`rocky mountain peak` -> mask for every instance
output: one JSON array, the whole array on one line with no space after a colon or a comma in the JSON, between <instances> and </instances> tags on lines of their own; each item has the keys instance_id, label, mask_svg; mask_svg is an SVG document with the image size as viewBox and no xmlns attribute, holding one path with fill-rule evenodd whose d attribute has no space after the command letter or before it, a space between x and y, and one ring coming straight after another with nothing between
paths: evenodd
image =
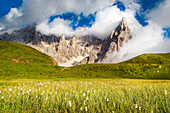
<instances>
[{"instance_id":1,"label":"rocky mountain peak","mask_svg":"<svg viewBox=\"0 0 170 113\"><path fill-rule=\"evenodd\" d=\"M60 39L60 41L65 41L65 35L63 33Z\"/></svg>"},{"instance_id":2,"label":"rocky mountain peak","mask_svg":"<svg viewBox=\"0 0 170 113\"><path fill-rule=\"evenodd\" d=\"M125 17L123 17L118 27L117 26L117 30L121 31L119 30L128 31L130 30L128 26L127 21Z\"/></svg>"},{"instance_id":3,"label":"rocky mountain peak","mask_svg":"<svg viewBox=\"0 0 170 113\"><path fill-rule=\"evenodd\" d=\"M126 25L127 27L127 21L125 17L123 17L120 23L120 25Z\"/></svg>"},{"instance_id":4,"label":"rocky mountain peak","mask_svg":"<svg viewBox=\"0 0 170 113\"><path fill-rule=\"evenodd\" d=\"M0 35L0 40L4 40L17 42L21 43L26 44L46 54L54 58L58 64L64 66L68 66L82 64L96 63L100 62L104 59L110 54L112 54L116 51L118 51L120 47L132 37L130 31L129 26L128 28L127 22L125 18L122 18L121 22L120 22L119 26L116 27L108 37L103 40L102 40L95 36L91 35L82 36L80 35L76 35L72 37L65 39L65 35L63 33L61 37L57 37L54 35L44 35L38 31L36 31L36 24L30 25L25 28L20 30L16 30L11 34L4 34ZM84 29L82 28L77 28L80 29Z\"/></svg>"}]
</instances>

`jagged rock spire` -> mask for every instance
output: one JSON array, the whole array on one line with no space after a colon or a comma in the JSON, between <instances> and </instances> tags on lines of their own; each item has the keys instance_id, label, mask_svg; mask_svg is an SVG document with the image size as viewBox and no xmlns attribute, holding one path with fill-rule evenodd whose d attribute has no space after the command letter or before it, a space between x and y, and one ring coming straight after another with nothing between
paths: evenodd
<instances>
[{"instance_id":1,"label":"jagged rock spire","mask_svg":"<svg viewBox=\"0 0 170 113\"><path fill-rule=\"evenodd\" d=\"M60 41L65 41L65 35L63 33L60 39Z\"/></svg>"},{"instance_id":2,"label":"jagged rock spire","mask_svg":"<svg viewBox=\"0 0 170 113\"><path fill-rule=\"evenodd\" d=\"M129 28L127 24L126 18L124 17L123 17L118 27L119 27L119 30L124 30L122 31L129 30Z\"/></svg>"}]
</instances>

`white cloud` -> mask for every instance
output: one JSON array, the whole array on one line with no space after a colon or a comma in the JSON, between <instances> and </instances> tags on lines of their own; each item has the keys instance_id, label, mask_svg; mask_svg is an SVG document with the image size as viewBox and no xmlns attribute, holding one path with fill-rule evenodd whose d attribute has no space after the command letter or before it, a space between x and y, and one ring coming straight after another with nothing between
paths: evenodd
<instances>
[{"instance_id":1,"label":"white cloud","mask_svg":"<svg viewBox=\"0 0 170 113\"><path fill-rule=\"evenodd\" d=\"M138 5L138 1L140 0L120 0L125 6L127 9L135 10L138 11L141 7L139 3Z\"/></svg>"},{"instance_id":2,"label":"white cloud","mask_svg":"<svg viewBox=\"0 0 170 113\"><path fill-rule=\"evenodd\" d=\"M5 16L8 21L13 21L13 20L18 18L19 17L23 15L17 8L11 8L10 12Z\"/></svg>"},{"instance_id":3,"label":"white cloud","mask_svg":"<svg viewBox=\"0 0 170 113\"><path fill-rule=\"evenodd\" d=\"M114 0L49 0L24 0L22 6L18 9L20 10L14 9L16 8L11 9L11 11L6 17L0 18L0 24L1 22L4 26L6 28L2 30L5 31L10 31L14 29L20 29L20 28L28 25L34 23L39 23L48 19L50 16L55 15L61 14L65 12L72 12L78 14L82 13L86 16L106 7L111 5L116 1ZM14 18L17 17L17 19ZM2 32L1 30L0 32Z\"/></svg>"},{"instance_id":4,"label":"white cloud","mask_svg":"<svg viewBox=\"0 0 170 113\"><path fill-rule=\"evenodd\" d=\"M4 31L11 31L11 29L18 29L22 27L26 26L33 23L39 23L48 19L47 18L51 17L49 16L61 14L65 12L72 12L78 14L82 13L86 16L94 13L109 6L110 6L116 2L116 0L24 0L22 6L17 11L14 7L14 11L11 11L7 17L1 18L0 19L0 23L2 23L3 24L5 28ZM121 0L128 8L132 8L135 7L135 9L138 9L138 5L136 4L138 3L132 2L137 0ZM17 19L13 18L16 17L13 15L18 15L18 17ZM13 14L10 13L14 12L13 13ZM7 21L10 20L12 21Z\"/></svg>"},{"instance_id":5,"label":"white cloud","mask_svg":"<svg viewBox=\"0 0 170 113\"><path fill-rule=\"evenodd\" d=\"M163 53L170 52L170 44L169 46L170 40L168 39L163 39L163 31L160 25L156 24L152 22L149 22L149 25L145 27L139 27L138 29L132 30L132 36L133 38L123 45L118 52L113 53L108 56L103 62L118 62L123 61L138 55L145 53Z\"/></svg>"},{"instance_id":6,"label":"white cloud","mask_svg":"<svg viewBox=\"0 0 170 113\"><path fill-rule=\"evenodd\" d=\"M71 27L69 26L70 22L71 21L66 21L62 19L58 18L57 17L54 21L49 24L48 21L49 20L47 20L43 22L38 25L37 26L37 30L42 32L42 33L47 35L50 34L55 34L57 36L61 36L63 34L67 34L65 35L71 36L73 35L73 31Z\"/></svg>"},{"instance_id":7,"label":"white cloud","mask_svg":"<svg viewBox=\"0 0 170 113\"><path fill-rule=\"evenodd\" d=\"M110 35L113 30L118 26L123 17L125 17L127 20L128 24L131 29L135 29L136 27L140 26L140 25L136 19L134 18L135 14L135 11L133 10L128 9L124 12L125 11L119 11L121 10L116 7L117 6L112 6L100 11L96 14L96 20L95 22L90 29L89 29L91 33L99 37L100 38L105 38Z\"/></svg>"},{"instance_id":8,"label":"white cloud","mask_svg":"<svg viewBox=\"0 0 170 113\"><path fill-rule=\"evenodd\" d=\"M0 30L3 30L5 28L1 23L0 26Z\"/></svg>"},{"instance_id":9,"label":"white cloud","mask_svg":"<svg viewBox=\"0 0 170 113\"><path fill-rule=\"evenodd\" d=\"M148 14L148 18L152 20L156 23L162 26L163 27L170 27L170 11L169 13L170 9L170 0L166 0L157 7L159 8L154 9Z\"/></svg>"},{"instance_id":10,"label":"white cloud","mask_svg":"<svg viewBox=\"0 0 170 113\"><path fill-rule=\"evenodd\" d=\"M61 36L62 32L63 33L68 36L79 35L81 34L82 35L92 34L99 37L99 38L103 39L110 35L113 30L118 26L123 17L125 17L127 20L129 26L132 30L140 26L140 25L136 19L134 18L135 14L135 11L133 10L128 9L124 12L125 11L121 11L115 6L111 6L97 12L95 18L96 19L92 27L88 28L87 27L82 29L78 29L74 31L69 25L71 23L68 21L66 21L62 19L56 19L52 22L50 23L46 20L38 25L37 28L37 30L45 34L54 34L57 36Z\"/></svg>"}]
</instances>

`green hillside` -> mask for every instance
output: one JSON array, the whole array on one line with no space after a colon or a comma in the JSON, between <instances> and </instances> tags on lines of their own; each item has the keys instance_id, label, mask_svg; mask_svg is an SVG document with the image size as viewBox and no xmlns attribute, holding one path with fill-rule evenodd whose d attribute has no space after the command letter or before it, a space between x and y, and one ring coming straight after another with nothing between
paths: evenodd
<instances>
[{"instance_id":1,"label":"green hillside","mask_svg":"<svg viewBox=\"0 0 170 113\"><path fill-rule=\"evenodd\" d=\"M145 54L121 63L115 64L93 64L83 65L66 68L58 66L57 66L52 58L32 48L22 44L11 42L0 41L0 79L26 78L39 78L37 79L44 78L130 78L151 79L170 79L170 53L162 54Z\"/></svg>"},{"instance_id":2,"label":"green hillside","mask_svg":"<svg viewBox=\"0 0 170 113\"><path fill-rule=\"evenodd\" d=\"M55 72L54 63L52 58L30 47L25 45L13 42L0 41L0 76L3 77L7 78L12 77L12 78L23 77L29 77L40 76L45 76L47 75Z\"/></svg>"}]
</instances>

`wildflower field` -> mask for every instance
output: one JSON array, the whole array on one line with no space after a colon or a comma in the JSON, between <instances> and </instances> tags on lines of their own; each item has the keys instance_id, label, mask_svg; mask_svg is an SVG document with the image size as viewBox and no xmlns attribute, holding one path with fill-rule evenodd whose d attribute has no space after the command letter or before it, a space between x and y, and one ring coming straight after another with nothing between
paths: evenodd
<instances>
[{"instance_id":1,"label":"wildflower field","mask_svg":"<svg viewBox=\"0 0 170 113\"><path fill-rule=\"evenodd\" d=\"M59 80L30 80L28 79L24 80L20 80L0 80L0 112L3 113L24 112L29 113L39 112L60 113L72 113L76 112L101 113L144 113L142 112L151 113L170 113L170 94L169 96L170 88L170 80L141 80L133 79L135 80L129 79L87 79L67 80L63 79Z\"/></svg>"}]
</instances>

